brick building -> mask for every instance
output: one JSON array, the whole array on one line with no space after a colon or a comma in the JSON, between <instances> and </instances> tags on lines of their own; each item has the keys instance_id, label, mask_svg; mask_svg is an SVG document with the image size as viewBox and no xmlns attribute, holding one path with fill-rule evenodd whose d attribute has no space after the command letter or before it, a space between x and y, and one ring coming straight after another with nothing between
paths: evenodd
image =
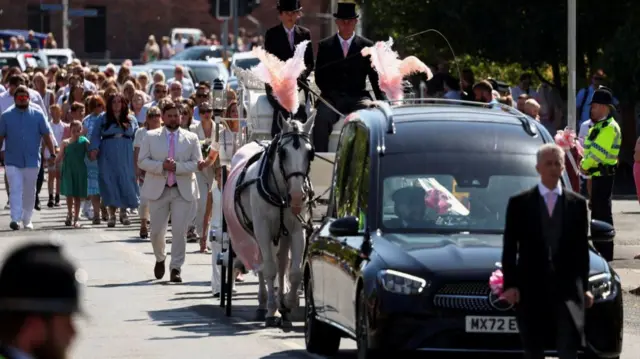
<instances>
[{"instance_id":1,"label":"brick building","mask_svg":"<svg viewBox=\"0 0 640 359\"><path fill-rule=\"evenodd\" d=\"M139 58L149 35L153 33L159 41L162 36L168 36L173 27L190 27L202 29L208 36L213 33L220 34L221 23L209 15L209 0L182 1L178 0L69 0L69 9L97 9L98 17L70 17L71 24L69 34L70 46L80 58ZM60 48L62 44L62 12L42 12L41 4L60 4L61 0L24 0L22 1L10 1L0 6L0 27L6 29L31 29L38 32L53 32ZM305 15L301 20L301 24L311 29L314 43L331 32L332 19L317 15L331 13L332 0L301 0ZM270 27L278 23L276 7L276 0L262 0L259 8L251 14L260 23L259 27L247 19L242 19L241 24L249 33L263 33Z\"/></svg>"}]
</instances>

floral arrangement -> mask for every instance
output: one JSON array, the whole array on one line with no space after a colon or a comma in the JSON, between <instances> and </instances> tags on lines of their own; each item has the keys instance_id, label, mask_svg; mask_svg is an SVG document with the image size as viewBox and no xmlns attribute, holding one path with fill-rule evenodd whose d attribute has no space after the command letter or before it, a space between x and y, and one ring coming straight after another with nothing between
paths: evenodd
<instances>
[{"instance_id":1,"label":"floral arrangement","mask_svg":"<svg viewBox=\"0 0 640 359\"><path fill-rule=\"evenodd\" d=\"M576 133L572 130L568 128L564 130L558 130L554 138L556 144L562 148L566 153L569 161L572 167L576 174L580 172L578 165L579 159L576 159L571 151L572 149L576 149L579 157L583 157L583 148L577 138Z\"/></svg>"},{"instance_id":2,"label":"floral arrangement","mask_svg":"<svg viewBox=\"0 0 640 359\"><path fill-rule=\"evenodd\" d=\"M435 210L439 215L447 214L450 208L451 208L451 204L449 203L447 195L440 191L436 189L428 189L425 199L425 204L430 208Z\"/></svg>"},{"instance_id":3,"label":"floral arrangement","mask_svg":"<svg viewBox=\"0 0 640 359\"><path fill-rule=\"evenodd\" d=\"M489 279L489 285L492 292L494 294L502 298L504 290L504 280L502 271L500 267L502 267L498 264L499 268L494 271L491 275Z\"/></svg>"}]
</instances>

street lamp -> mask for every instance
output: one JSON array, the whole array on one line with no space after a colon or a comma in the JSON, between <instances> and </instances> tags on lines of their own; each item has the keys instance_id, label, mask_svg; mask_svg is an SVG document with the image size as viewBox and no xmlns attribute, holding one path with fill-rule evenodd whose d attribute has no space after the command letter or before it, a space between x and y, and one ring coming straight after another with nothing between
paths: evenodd
<instances>
[{"instance_id":1,"label":"street lamp","mask_svg":"<svg viewBox=\"0 0 640 359\"><path fill-rule=\"evenodd\" d=\"M217 142L219 141L219 137L221 121L221 117L226 109L226 98L225 83L221 79L217 78L213 82L212 86L213 108L215 122L216 126L215 125L216 130L215 137Z\"/></svg>"},{"instance_id":2,"label":"street lamp","mask_svg":"<svg viewBox=\"0 0 640 359\"><path fill-rule=\"evenodd\" d=\"M578 117L576 103L576 56L577 58L576 51L577 15L577 0L568 0L567 10L568 14L568 60L567 58L568 76L567 96L568 104L568 127L576 131L577 131Z\"/></svg>"}]
</instances>

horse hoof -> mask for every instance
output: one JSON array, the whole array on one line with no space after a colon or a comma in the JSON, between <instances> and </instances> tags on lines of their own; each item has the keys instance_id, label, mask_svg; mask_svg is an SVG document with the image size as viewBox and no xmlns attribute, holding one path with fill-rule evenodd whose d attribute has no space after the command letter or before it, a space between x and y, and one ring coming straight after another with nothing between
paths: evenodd
<instances>
[{"instance_id":1,"label":"horse hoof","mask_svg":"<svg viewBox=\"0 0 640 359\"><path fill-rule=\"evenodd\" d=\"M265 327L279 327L281 323L281 322L280 318L276 317L267 317L265 320Z\"/></svg>"},{"instance_id":2,"label":"horse hoof","mask_svg":"<svg viewBox=\"0 0 640 359\"><path fill-rule=\"evenodd\" d=\"M264 321L266 320L266 316L267 310L265 309L257 309L256 311L256 315L255 320L258 321Z\"/></svg>"}]
</instances>

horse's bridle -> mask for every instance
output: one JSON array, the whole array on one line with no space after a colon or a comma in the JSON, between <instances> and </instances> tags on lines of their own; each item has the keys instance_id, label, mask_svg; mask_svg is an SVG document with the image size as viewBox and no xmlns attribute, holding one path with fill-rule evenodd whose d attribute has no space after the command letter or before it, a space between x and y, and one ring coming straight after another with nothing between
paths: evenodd
<instances>
[{"instance_id":1,"label":"horse's bridle","mask_svg":"<svg viewBox=\"0 0 640 359\"><path fill-rule=\"evenodd\" d=\"M315 150L311 140L310 136L305 133L295 131L277 135L273 142L276 147L276 152L279 158L279 169L281 174L287 183L290 178L297 177L304 177L302 178L308 181L311 164L315 156ZM295 149L308 143L311 147L308 157L307 167L305 172L298 171L287 173L284 168L284 159L287 157L283 147L292 142Z\"/></svg>"}]
</instances>

